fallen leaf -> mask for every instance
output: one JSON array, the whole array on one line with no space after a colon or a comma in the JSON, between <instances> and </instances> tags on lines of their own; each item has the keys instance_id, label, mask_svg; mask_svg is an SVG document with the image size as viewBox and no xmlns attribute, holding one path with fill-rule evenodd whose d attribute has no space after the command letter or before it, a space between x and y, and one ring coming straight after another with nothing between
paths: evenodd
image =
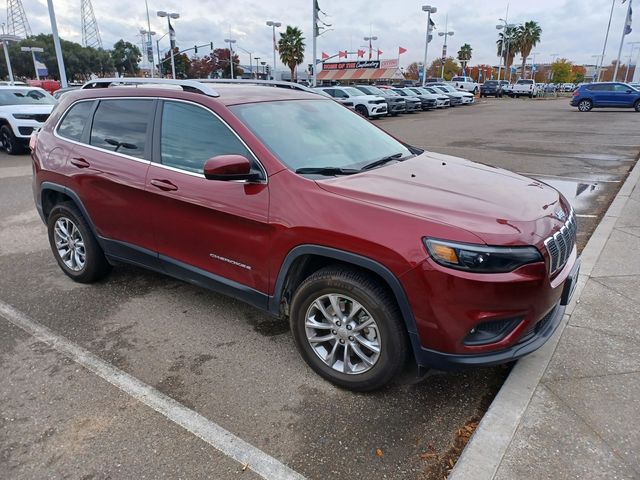
<instances>
[{"instance_id":1,"label":"fallen leaf","mask_svg":"<svg viewBox=\"0 0 640 480\"><path fill-rule=\"evenodd\" d=\"M425 452L420 455L420 458L425 460L430 459L437 458L437 455L434 453Z\"/></svg>"},{"instance_id":2,"label":"fallen leaf","mask_svg":"<svg viewBox=\"0 0 640 480\"><path fill-rule=\"evenodd\" d=\"M382 449L378 448L377 448L375 452L376 454L376 456L380 457L384 456L384 453Z\"/></svg>"}]
</instances>

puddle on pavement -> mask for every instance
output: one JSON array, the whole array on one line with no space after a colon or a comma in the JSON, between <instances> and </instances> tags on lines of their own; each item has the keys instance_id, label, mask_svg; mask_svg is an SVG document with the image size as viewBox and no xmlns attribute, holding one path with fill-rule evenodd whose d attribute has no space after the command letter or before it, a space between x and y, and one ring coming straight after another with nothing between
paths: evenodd
<instances>
[{"instance_id":1,"label":"puddle on pavement","mask_svg":"<svg viewBox=\"0 0 640 480\"><path fill-rule=\"evenodd\" d=\"M588 182L549 178L537 178L537 179L557 189L563 194L578 213L593 213L592 205L597 197L601 192L601 186L596 182Z\"/></svg>"}]
</instances>

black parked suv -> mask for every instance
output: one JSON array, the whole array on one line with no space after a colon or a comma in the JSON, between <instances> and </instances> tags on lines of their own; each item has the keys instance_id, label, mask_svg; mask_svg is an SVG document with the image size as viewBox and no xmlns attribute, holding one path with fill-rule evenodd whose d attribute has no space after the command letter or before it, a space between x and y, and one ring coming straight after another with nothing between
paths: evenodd
<instances>
[{"instance_id":1,"label":"black parked suv","mask_svg":"<svg viewBox=\"0 0 640 480\"><path fill-rule=\"evenodd\" d=\"M502 80L501 81L495 80L489 80L480 85L480 97L484 97L493 96L497 98L503 97L504 91L505 86L509 85L509 82Z\"/></svg>"},{"instance_id":2,"label":"black parked suv","mask_svg":"<svg viewBox=\"0 0 640 480\"><path fill-rule=\"evenodd\" d=\"M405 99L400 96L390 94L389 90L385 90L369 85L354 85L354 87L366 94L380 96L378 97L383 97L387 104L388 113L393 116L396 116L400 113L406 113L407 109Z\"/></svg>"}]
</instances>

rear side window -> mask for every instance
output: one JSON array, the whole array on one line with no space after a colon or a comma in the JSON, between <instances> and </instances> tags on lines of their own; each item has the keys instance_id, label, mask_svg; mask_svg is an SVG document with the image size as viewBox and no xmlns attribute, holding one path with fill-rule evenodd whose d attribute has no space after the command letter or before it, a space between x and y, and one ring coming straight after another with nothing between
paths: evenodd
<instances>
[{"instance_id":1,"label":"rear side window","mask_svg":"<svg viewBox=\"0 0 640 480\"><path fill-rule=\"evenodd\" d=\"M610 84L595 84L597 85L592 85L589 89L589 90L594 91L611 91L612 89L612 85Z\"/></svg>"},{"instance_id":2,"label":"rear side window","mask_svg":"<svg viewBox=\"0 0 640 480\"><path fill-rule=\"evenodd\" d=\"M87 124L94 102L92 101L85 101L77 103L70 108L64 117L58 128L58 134L63 137L80 142L86 124Z\"/></svg>"},{"instance_id":3,"label":"rear side window","mask_svg":"<svg viewBox=\"0 0 640 480\"><path fill-rule=\"evenodd\" d=\"M145 158L147 130L152 117L153 100L141 99L133 100L101 100L94 116L90 140L91 145L104 149L140 158Z\"/></svg>"},{"instance_id":4,"label":"rear side window","mask_svg":"<svg viewBox=\"0 0 640 480\"><path fill-rule=\"evenodd\" d=\"M166 101L163 106L161 137L161 164L183 170L202 174L205 162L214 156L226 154L237 154L252 160L250 152L232 131L219 119L210 112L198 106L179 102Z\"/></svg>"}]
</instances>

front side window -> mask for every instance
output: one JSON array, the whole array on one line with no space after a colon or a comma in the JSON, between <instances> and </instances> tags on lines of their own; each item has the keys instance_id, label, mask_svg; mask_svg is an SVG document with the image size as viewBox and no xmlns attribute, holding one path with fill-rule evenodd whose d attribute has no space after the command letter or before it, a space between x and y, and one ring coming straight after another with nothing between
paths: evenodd
<instances>
[{"instance_id":1,"label":"front side window","mask_svg":"<svg viewBox=\"0 0 640 480\"><path fill-rule=\"evenodd\" d=\"M116 100L101 100L94 115L90 139L90 145L139 158L145 158L147 130L152 118L152 112L153 100L141 99L118 99Z\"/></svg>"},{"instance_id":2,"label":"front side window","mask_svg":"<svg viewBox=\"0 0 640 480\"><path fill-rule=\"evenodd\" d=\"M227 154L236 154L251 159L251 154L234 133L219 119L207 110L195 105L179 102L165 101L163 105L161 135L161 161L164 165L196 173L203 173L203 168L206 161L215 156Z\"/></svg>"},{"instance_id":3,"label":"front side window","mask_svg":"<svg viewBox=\"0 0 640 480\"><path fill-rule=\"evenodd\" d=\"M411 152L408 148L358 115L329 100L290 100L237 105L230 107L234 113L286 166L295 171L301 168L340 168L359 169L378 159L393 155L399 158L410 156Z\"/></svg>"},{"instance_id":4,"label":"front side window","mask_svg":"<svg viewBox=\"0 0 640 480\"><path fill-rule=\"evenodd\" d=\"M63 119L58 128L58 134L63 137L73 140L80 141L86 124L88 123L89 118L94 102L92 101L85 101L77 103L71 107Z\"/></svg>"},{"instance_id":5,"label":"front side window","mask_svg":"<svg viewBox=\"0 0 640 480\"><path fill-rule=\"evenodd\" d=\"M615 92L624 93L625 93L630 90L633 90L628 85L622 84L615 84L614 86L613 84L614 90Z\"/></svg>"}]
</instances>

